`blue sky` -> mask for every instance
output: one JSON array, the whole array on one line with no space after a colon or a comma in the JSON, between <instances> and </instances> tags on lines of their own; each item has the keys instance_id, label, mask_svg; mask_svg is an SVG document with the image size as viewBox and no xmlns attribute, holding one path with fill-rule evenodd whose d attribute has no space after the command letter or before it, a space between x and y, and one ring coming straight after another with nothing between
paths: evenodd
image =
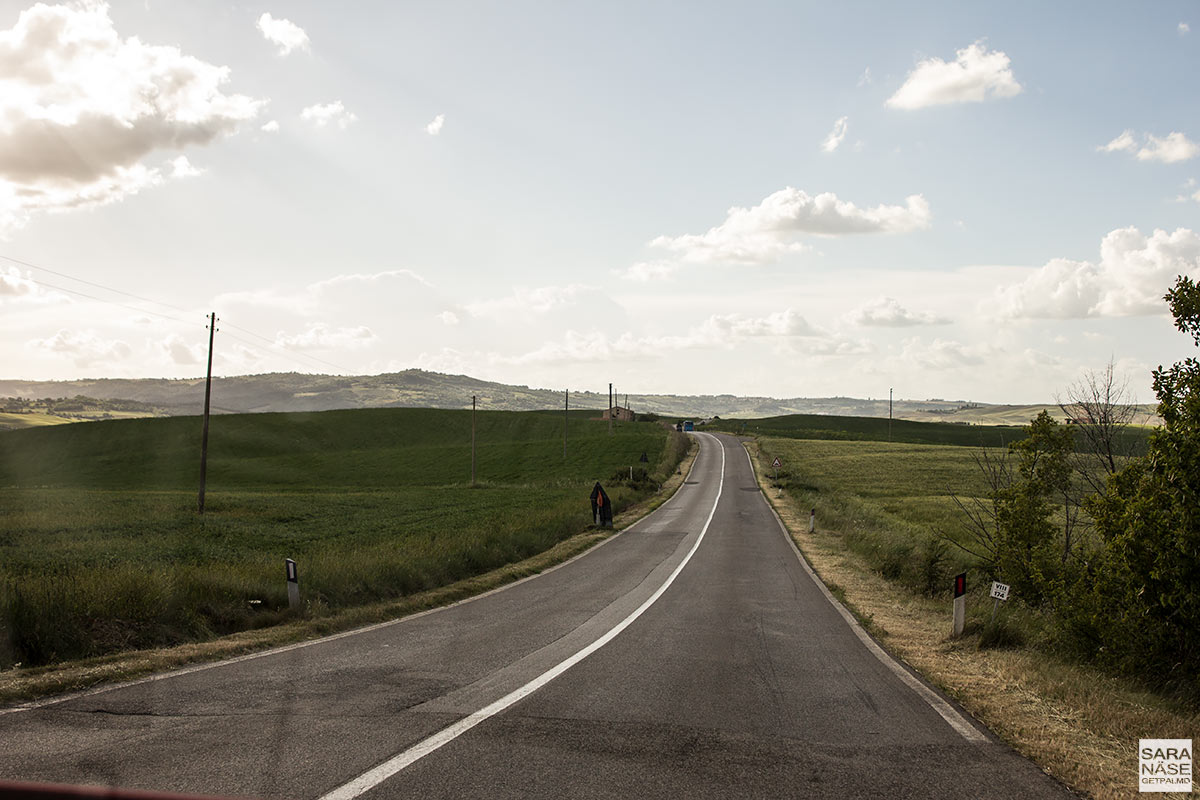
<instances>
[{"instance_id":1,"label":"blue sky","mask_svg":"<svg viewBox=\"0 0 1200 800\"><path fill-rule=\"evenodd\" d=\"M214 368L222 375L283 370L372 373L419 367L551 388L604 389L609 380L632 392L884 396L1017 402L1050 400L1083 372L1114 360L1141 399L1150 401L1149 370L1192 351L1157 300L1179 272L1200 276L1200 91L1200 3L827 4L773 3L298 3L221 5L149 2L53 6L0 2L0 256L0 290L3 378L201 375L207 311L223 317Z\"/></svg>"}]
</instances>

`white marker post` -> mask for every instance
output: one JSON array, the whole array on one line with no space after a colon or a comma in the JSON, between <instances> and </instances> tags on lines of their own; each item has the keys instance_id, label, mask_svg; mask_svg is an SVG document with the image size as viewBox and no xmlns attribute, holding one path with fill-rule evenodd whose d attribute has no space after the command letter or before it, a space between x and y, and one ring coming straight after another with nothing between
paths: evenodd
<instances>
[{"instance_id":1,"label":"white marker post","mask_svg":"<svg viewBox=\"0 0 1200 800\"><path fill-rule=\"evenodd\" d=\"M953 624L953 636L957 637L962 635L965 624L965 605L966 583L966 572L955 576L954 581Z\"/></svg>"},{"instance_id":2,"label":"white marker post","mask_svg":"<svg viewBox=\"0 0 1200 800\"><path fill-rule=\"evenodd\" d=\"M300 598L298 582L298 571L296 562L292 559L288 558L285 563L289 604L289 608L294 610L300 608Z\"/></svg>"},{"instance_id":3,"label":"white marker post","mask_svg":"<svg viewBox=\"0 0 1200 800\"><path fill-rule=\"evenodd\" d=\"M815 508L812 508L810 513L809 530L810 533L815 533Z\"/></svg>"},{"instance_id":4,"label":"white marker post","mask_svg":"<svg viewBox=\"0 0 1200 800\"><path fill-rule=\"evenodd\" d=\"M991 622L994 623L999 602L1007 600L1010 588L1009 585L998 582L992 582L990 595L994 600Z\"/></svg>"}]
</instances>

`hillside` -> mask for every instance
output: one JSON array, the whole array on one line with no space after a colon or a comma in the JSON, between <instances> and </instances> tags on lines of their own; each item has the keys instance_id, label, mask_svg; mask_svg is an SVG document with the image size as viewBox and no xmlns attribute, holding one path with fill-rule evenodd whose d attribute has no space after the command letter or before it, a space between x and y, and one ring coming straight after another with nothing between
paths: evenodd
<instances>
[{"instance_id":1,"label":"hillside","mask_svg":"<svg viewBox=\"0 0 1200 800\"><path fill-rule=\"evenodd\" d=\"M216 413L290 412L383 407L469 408L474 394L481 409L522 411L563 408L563 390L531 388L415 369L371 376L344 376L280 373L213 378L212 405ZM0 380L0 398L87 398L96 401L120 401L126 404L120 416L172 416L200 414L203 406L204 379L189 379L99 379L53 382ZM803 414L872 417L888 417L887 399L746 397L731 395L624 394L618 382L618 402L640 413L654 413L670 417L723 417L756 418ZM896 419L982 424L1022 424L1044 408L1061 417L1056 405L995 405L956 400L896 400L892 411ZM100 417L109 412L100 404L94 404L97 413L58 417L42 408L38 414L9 413L0 421L0 429ZM607 406L607 386L600 392L571 390L571 408L599 410Z\"/></svg>"}]
</instances>

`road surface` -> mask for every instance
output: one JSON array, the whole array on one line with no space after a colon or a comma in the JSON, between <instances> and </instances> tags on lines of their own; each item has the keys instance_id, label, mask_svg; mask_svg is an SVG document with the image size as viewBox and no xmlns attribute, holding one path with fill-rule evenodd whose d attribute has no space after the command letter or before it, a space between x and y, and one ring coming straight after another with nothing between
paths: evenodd
<instances>
[{"instance_id":1,"label":"road surface","mask_svg":"<svg viewBox=\"0 0 1200 800\"><path fill-rule=\"evenodd\" d=\"M349 634L0 712L0 779L82 783L177 792L334 800L398 798L595 797L832 797L1065 798L1073 796L888 657L835 604L805 567L756 485L746 453L734 437L699 434L701 452L681 490L655 513L586 554L546 573L458 605Z\"/></svg>"}]
</instances>

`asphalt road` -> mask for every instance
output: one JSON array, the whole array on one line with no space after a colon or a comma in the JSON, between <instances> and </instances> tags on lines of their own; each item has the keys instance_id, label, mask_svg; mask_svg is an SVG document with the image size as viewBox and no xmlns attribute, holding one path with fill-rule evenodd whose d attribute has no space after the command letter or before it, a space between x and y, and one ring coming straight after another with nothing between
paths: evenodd
<instances>
[{"instance_id":1,"label":"asphalt road","mask_svg":"<svg viewBox=\"0 0 1200 800\"><path fill-rule=\"evenodd\" d=\"M1032 798L1073 796L891 660L835 605L805 567L755 484L745 451L733 437L699 434L702 450L684 487L657 512L594 550L554 570L455 606L358 632L27 707L0 710L0 779L66 782L197 793L338 800L404 797L871 797Z\"/></svg>"}]
</instances>

